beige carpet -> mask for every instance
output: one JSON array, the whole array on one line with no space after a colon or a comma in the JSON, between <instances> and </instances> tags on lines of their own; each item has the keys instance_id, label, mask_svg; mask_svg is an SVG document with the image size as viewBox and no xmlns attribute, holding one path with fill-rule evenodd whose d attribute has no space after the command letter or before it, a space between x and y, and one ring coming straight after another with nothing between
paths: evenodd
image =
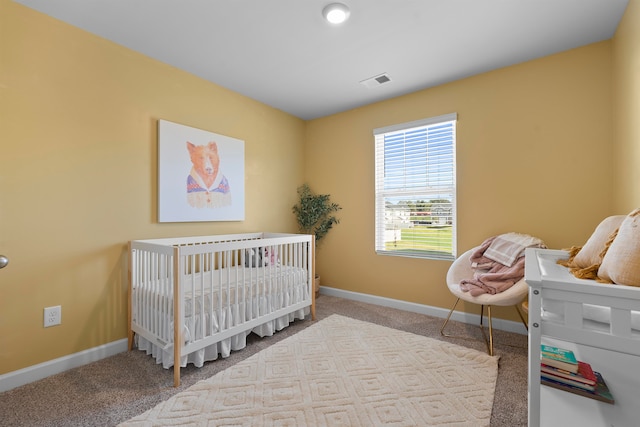
<instances>
[{"instance_id":1,"label":"beige carpet","mask_svg":"<svg viewBox=\"0 0 640 427\"><path fill-rule=\"evenodd\" d=\"M382 426L489 426L498 367L498 359L478 351L425 337L338 315L331 316L277 343L176 395L147 412L124 423L119 426L173 426L178 425L201 426Z\"/></svg>"}]
</instances>

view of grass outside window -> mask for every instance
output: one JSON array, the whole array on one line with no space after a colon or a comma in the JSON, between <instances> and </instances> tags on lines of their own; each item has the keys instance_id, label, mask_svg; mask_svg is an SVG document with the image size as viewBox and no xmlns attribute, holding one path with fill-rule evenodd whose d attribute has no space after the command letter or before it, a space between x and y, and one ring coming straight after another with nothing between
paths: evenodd
<instances>
[{"instance_id":1,"label":"view of grass outside window","mask_svg":"<svg viewBox=\"0 0 640 427\"><path fill-rule=\"evenodd\" d=\"M455 129L456 115L453 114L379 129L374 132L376 147L376 252L380 254L437 259L455 259Z\"/></svg>"}]
</instances>

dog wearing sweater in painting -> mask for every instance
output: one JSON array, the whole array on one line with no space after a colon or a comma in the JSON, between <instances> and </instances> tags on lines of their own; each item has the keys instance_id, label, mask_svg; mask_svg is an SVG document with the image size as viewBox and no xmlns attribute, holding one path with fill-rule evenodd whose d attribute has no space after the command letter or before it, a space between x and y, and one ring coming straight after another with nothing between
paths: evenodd
<instances>
[{"instance_id":1,"label":"dog wearing sweater in painting","mask_svg":"<svg viewBox=\"0 0 640 427\"><path fill-rule=\"evenodd\" d=\"M220 158L217 143L212 141L204 145L196 145L188 141L186 142L192 165L192 169L187 179L187 200L190 206L197 208L213 208L231 205L232 200L230 187L227 179L220 171Z\"/></svg>"}]
</instances>

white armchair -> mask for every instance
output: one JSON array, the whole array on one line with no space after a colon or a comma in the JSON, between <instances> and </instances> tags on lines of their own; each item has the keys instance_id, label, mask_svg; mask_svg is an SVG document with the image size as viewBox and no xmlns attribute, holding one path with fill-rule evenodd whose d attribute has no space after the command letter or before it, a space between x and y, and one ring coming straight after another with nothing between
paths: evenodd
<instances>
[{"instance_id":1,"label":"white armchair","mask_svg":"<svg viewBox=\"0 0 640 427\"><path fill-rule=\"evenodd\" d=\"M457 297L456 301L450 311L440 330L441 335L447 337L452 337L452 335L446 334L444 330L452 314L460 300L480 305L481 306L480 319L480 326L487 348L488 353L493 356L493 333L491 311L491 306L515 306L517 312L524 325L528 330L527 323L519 307L525 297L528 293L528 284L522 279L506 290L502 292L494 294L482 294L477 296L473 296L468 293L461 290L460 286L460 282L465 279L469 279L473 277L475 271L471 267L470 257L478 248L476 247L469 250L455 260L449 269L446 278L447 285L450 292ZM489 337L487 338L483 324L484 309L487 305L487 314L489 330Z\"/></svg>"}]
</instances>

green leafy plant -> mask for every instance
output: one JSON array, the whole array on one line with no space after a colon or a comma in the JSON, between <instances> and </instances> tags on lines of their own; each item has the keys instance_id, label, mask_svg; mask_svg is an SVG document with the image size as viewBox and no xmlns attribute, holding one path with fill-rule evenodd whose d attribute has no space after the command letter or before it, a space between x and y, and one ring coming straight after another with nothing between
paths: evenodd
<instances>
[{"instance_id":1,"label":"green leafy plant","mask_svg":"<svg viewBox=\"0 0 640 427\"><path fill-rule=\"evenodd\" d=\"M339 222L334 213L342 209L339 205L330 201L330 195L326 194L315 194L310 188L308 184L304 184L297 189L299 199L297 204L293 206L293 212L296 216L300 231L306 234L315 234L316 245L329 231L333 226Z\"/></svg>"}]
</instances>

